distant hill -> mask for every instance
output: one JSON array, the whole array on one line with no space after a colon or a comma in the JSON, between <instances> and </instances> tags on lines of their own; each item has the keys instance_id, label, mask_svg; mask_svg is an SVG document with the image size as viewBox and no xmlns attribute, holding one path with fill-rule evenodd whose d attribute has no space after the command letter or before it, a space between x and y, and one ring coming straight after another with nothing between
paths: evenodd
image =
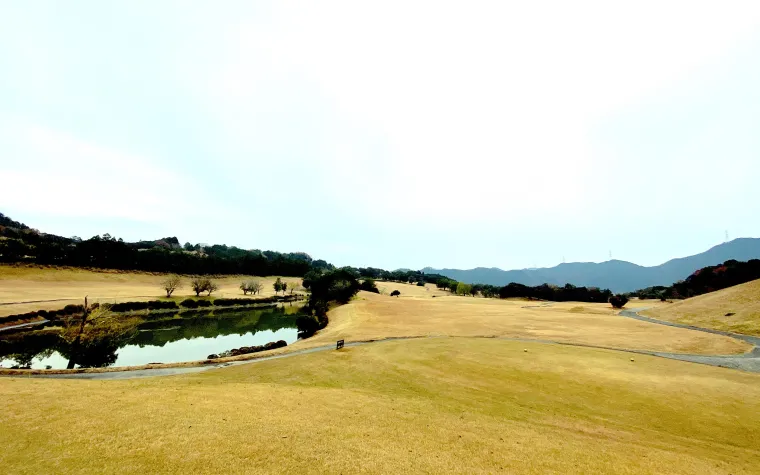
<instances>
[{"instance_id":1,"label":"distant hill","mask_svg":"<svg viewBox=\"0 0 760 475\"><path fill-rule=\"evenodd\" d=\"M6 216L2 213L0 213L0 226L5 227L9 227L18 229L23 230L29 229L29 227L22 223L13 220Z\"/></svg>"},{"instance_id":2,"label":"distant hill","mask_svg":"<svg viewBox=\"0 0 760 475\"><path fill-rule=\"evenodd\" d=\"M614 292L629 292L648 287L661 285L666 286L686 278L700 268L719 264L732 259L743 261L760 258L760 238L740 238L713 247L705 252L688 257L672 259L658 266L646 267L620 260L612 260L599 263L565 263L549 268L513 270L506 271L496 268L477 268L468 270L423 268L424 273L437 273L465 283L478 283L502 286L512 282L533 286L548 283L562 286L568 283L578 286L608 288Z\"/></svg>"}]
</instances>

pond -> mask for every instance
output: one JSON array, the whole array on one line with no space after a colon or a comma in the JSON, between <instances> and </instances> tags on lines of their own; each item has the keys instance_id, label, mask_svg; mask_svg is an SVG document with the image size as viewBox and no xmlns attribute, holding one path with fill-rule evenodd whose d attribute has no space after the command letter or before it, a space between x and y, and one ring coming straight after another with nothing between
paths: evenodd
<instances>
[{"instance_id":1,"label":"pond","mask_svg":"<svg viewBox=\"0 0 760 475\"><path fill-rule=\"evenodd\" d=\"M174 314L124 316L122 320L134 322L116 334L110 333L105 337L94 337L84 343L75 357L76 367L97 367L142 365L152 363L171 363L206 359L211 354L217 354L240 347L263 345L269 342L283 340L289 344L299 339L296 324L299 306L269 306L265 308L185 312ZM0 332L0 366L6 368L17 366L39 369L66 369L71 357L71 344L61 338L61 329L54 326L44 328L15 332L7 335Z\"/></svg>"}]
</instances>

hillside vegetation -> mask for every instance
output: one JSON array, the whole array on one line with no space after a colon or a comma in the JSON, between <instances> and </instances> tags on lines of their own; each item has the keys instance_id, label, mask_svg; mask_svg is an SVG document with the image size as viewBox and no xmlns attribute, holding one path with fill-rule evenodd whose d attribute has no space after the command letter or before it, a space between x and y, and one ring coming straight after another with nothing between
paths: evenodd
<instances>
[{"instance_id":1,"label":"hillside vegetation","mask_svg":"<svg viewBox=\"0 0 760 475\"><path fill-rule=\"evenodd\" d=\"M107 234L94 236L88 239L71 238L45 233L11 220L0 213L0 262L83 267L92 268L202 274L244 274L302 276L310 270L332 268L330 264L322 260L313 260L306 252L282 253L273 251L247 250L225 245L204 245L187 243L182 247L175 236L151 241L127 242Z\"/></svg>"},{"instance_id":2,"label":"hillside vegetation","mask_svg":"<svg viewBox=\"0 0 760 475\"><path fill-rule=\"evenodd\" d=\"M637 355L635 363L615 351L494 340L437 338L381 343L221 369L195 375L122 381L5 379L0 386L4 409L0 414L0 466L11 472L46 473L446 473L555 473L754 474L760 462L760 375Z\"/></svg>"},{"instance_id":3,"label":"hillside vegetation","mask_svg":"<svg viewBox=\"0 0 760 475\"><path fill-rule=\"evenodd\" d=\"M642 314L664 320L756 336L760 336L760 280L755 280L750 282L690 298L682 301L648 310Z\"/></svg>"},{"instance_id":4,"label":"hillside vegetation","mask_svg":"<svg viewBox=\"0 0 760 475\"><path fill-rule=\"evenodd\" d=\"M259 275L277 275L303 277L308 273L318 273L336 269L333 265L302 252L285 253L252 249L242 249L235 246L181 243L175 236L150 241L126 242L109 234L99 235L86 239L67 237L41 232L0 213L0 263L31 264L132 271L196 274ZM426 274L419 271L403 270L389 271L372 267L359 268L345 267L357 276L407 282L435 282L443 276Z\"/></svg>"}]
</instances>

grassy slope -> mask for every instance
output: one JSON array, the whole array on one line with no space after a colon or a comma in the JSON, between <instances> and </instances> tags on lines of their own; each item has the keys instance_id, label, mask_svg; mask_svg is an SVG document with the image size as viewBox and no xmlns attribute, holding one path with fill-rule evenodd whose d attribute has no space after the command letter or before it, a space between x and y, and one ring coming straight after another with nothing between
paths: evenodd
<instances>
[{"instance_id":1,"label":"grassy slope","mask_svg":"<svg viewBox=\"0 0 760 475\"><path fill-rule=\"evenodd\" d=\"M634 473L755 473L760 462L760 375L642 356L630 363L630 355L612 351L482 339L438 338L382 343L216 370L198 375L125 381L95 381L3 379L0 389L4 407L0 415L0 464L6 472L50 473L341 472L389 473L393 472Z\"/></svg>"},{"instance_id":2,"label":"grassy slope","mask_svg":"<svg viewBox=\"0 0 760 475\"><path fill-rule=\"evenodd\" d=\"M0 316L16 314L43 309L58 309L70 303L80 303L87 294L91 301L108 302L133 300L137 301L166 297L159 283L166 277L160 274L110 271L94 271L82 269L0 265L0 304L14 303L10 305L0 305ZM261 296L274 295L273 283L277 277L225 276L214 280L221 288L212 296L221 297L243 297L243 293L238 287L242 281L250 279L260 280L265 284ZM182 287L175 292L174 297L185 298L194 295L189 286L190 277L184 277ZM282 277L285 282L300 282L300 278ZM27 303L34 301L44 302Z\"/></svg>"},{"instance_id":3,"label":"grassy slope","mask_svg":"<svg viewBox=\"0 0 760 475\"><path fill-rule=\"evenodd\" d=\"M387 342L209 371L203 374L124 381L45 380L22 378L0 378L0 399L5 403L0 415L0 466L7 473L202 472L386 472L651 473L755 473L760 459L760 375L650 357L603 350L487 339L436 338ZM729 348L721 337L672 329L614 316L605 305L567 303L536 307L536 303L447 296L432 299L432 291L392 284L402 292L402 298L363 293L353 303L333 310L328 328L293 348L318 345L340 338L361 339L401 335L509 335L641 348L698 349L708 352Z\"/></svg>"},{"instance_id":4,"label":"grassy slope","mask_svg":"<svg viewBox=\"0 0 760 475\"><path fill-rule=\"evenodd\" d=\"M718 291L705 294L643 312L644 315L660 319L721 330L760 336L760 279ZM726 316L727 313L735 313L731 316Z\"/></svg>"},{"instance_id":5,"label":"grassy slope","mask_svg":"<svg viewBox=\"0 0 760 475\"><path fill-rule=\"evenodd\" d=\"M330 325L314 337L293 346L298 347L325 345L339 339L354 340L365 340L399 336L494 336L539 339L630 349L706 354L724 354L741 353L752 349L750 345L731 338L688 330L657 325L617 316L608 304L593 304L572 302L560 303L546 303L451 296L432 298L421 296L404 296L412 293L414 288L405 289L398 284L393 284L403 292L400 298L361 292L352 303L337 308L330 313Z\"/></svg>"},{"instance_id":6,"label":"grassy slope","mask_svg":"<svg viewBox=\"0 0 760 475\"><path fill-rule=\"evenodd\" d=\"M450 296L450 292L438 289L434 284L426 284L423 288L416 285L382 281L376 281L376 284L381 293L388 296L394 290L399 290L402 297L419 297L426 298Z\"/></svg>"}]
</instances>

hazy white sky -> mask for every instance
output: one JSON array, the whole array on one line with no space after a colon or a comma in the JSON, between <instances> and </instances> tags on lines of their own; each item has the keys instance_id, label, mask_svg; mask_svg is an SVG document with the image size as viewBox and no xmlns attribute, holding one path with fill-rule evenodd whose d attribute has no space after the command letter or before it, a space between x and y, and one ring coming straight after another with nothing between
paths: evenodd
<instances>
[{"instance_id":1,"label":"hazy white sky","mask_svg":"<svg viewBox=\"0 0 760 475\"><path fill-rule=\"evenodd\" d=\"M726 228L732 237L760 235L760 1L711 1L357 2L143 1L79 2L0 2L0 211L43 231L85 238L107 232L131 241L175 235L183 242L224 243L241 247L305 252L340 265L398 268L495 266L505 268L554 265L562 261L601 261L613 257L647 265L698 252L722 241Z\"/></svg>"}]
</instances>

